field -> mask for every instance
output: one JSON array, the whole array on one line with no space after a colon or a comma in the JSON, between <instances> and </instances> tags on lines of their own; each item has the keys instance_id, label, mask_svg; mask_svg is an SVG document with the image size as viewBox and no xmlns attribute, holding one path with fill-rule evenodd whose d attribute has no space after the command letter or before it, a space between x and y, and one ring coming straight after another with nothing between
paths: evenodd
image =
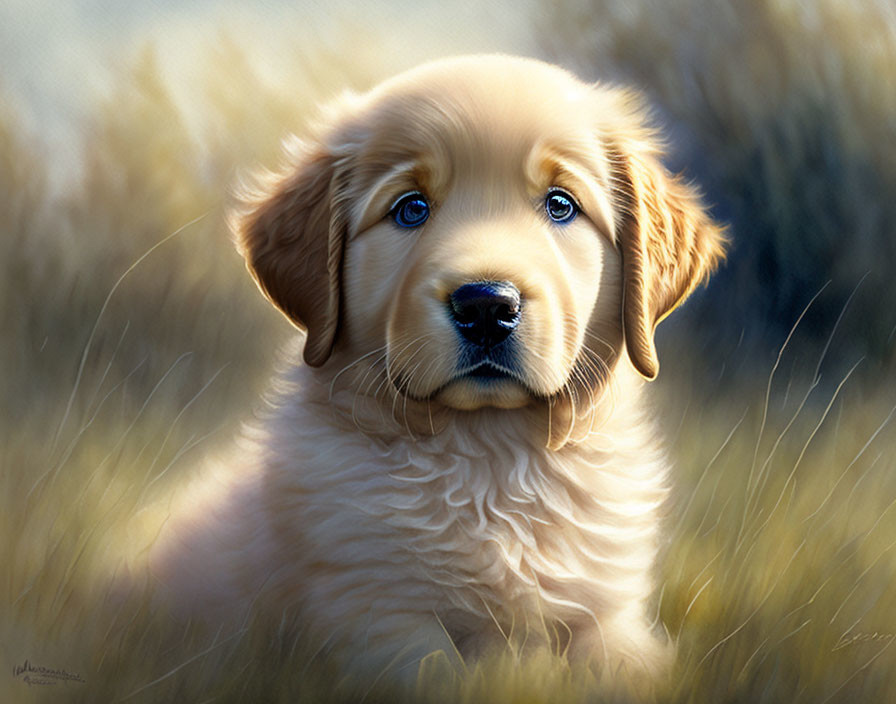
<instances>
[{"instance_id":1,"label":"field","mask_svg":"<svg viewBox=\"0 0 896 704\"><path fill-rule=\"evenodd\" d=\"M737 11L698 1L623 3L563 1L552 12L533 4L525 20L546 33L518 49L560 61L587 76L633 81L646 89L672 136L672 163L700 180L736 242L729 265L708 289L662 325L659 346L663 369L653 391L675 469L655 612L680 649L673 673L651 696L660 702L882 702L896 692L896 373L894 358L896 241L889 230L896 217L896 18L887 2L817 3L813 11L795 2L766 0ZM206 455L225 456L232 438L251 415L291 328L260 298L222 224L229 190L243 170L257 163L276 164L279 139L314 118L314 105L346 88L360 89L424 57L470 49L512 49L481 30L466 38L428 44L424 34L403 54L391 24L367 26L356 16L321 39L306 32L273 72L236 33L198 44L180 80L172 76L163 40L127 51L81 126L78 171L60 184L39 124L25 120L13 107L0 109L0 362L0 564L5 565L0 597L0 698L4 701L393 701L386 689L360 690L338 676L323 647L254 622L227 638L200 624L176 624L153 612L145 595L120 596L107 590L109 574L136 560L158 529L171 497ZM550 652L521 662L509 651L455 673L437 652L421 668L416 698L422 701L511 702L625 700L641 683L591 673ZM28 685L24 662L71 673L82 680Z\"/></svg>"}]
</instances>

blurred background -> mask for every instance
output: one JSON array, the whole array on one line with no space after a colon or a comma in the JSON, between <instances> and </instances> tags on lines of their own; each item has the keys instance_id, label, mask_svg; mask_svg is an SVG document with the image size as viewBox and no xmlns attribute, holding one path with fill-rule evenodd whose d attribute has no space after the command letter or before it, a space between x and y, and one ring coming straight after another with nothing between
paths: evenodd
<instances>
[{"instance_id":1,"label":"blurred background","mask_svg":"<svg viewBox=\"0 0 896 704\"><path fill-rule=\"evenodd\" d=\"M151 2L8 0L0 8L0 279L0 562L7 567L0 604L0 652L9 668L26 660L81 673L87 684L57 687L52 696L83 700L200 701L213 694L223 701L337 697L314 648L297 669L263 664L283 655L259 631L221 646L200 628L183 633L141 604L110 599L103 580L150 541L171 495L207 454L221 454L255 407L290 328L257 293L222 224L229 190L246 168L277 163L280 139L314 119L317 105L347 89L360 90L421 61L449 54L499 51L540 57L568 67L584 78L637 85L647 94L669 138L668 166L699 183L717 218L729 223L733 247L726 267L660 328L661 376L654 386L676 470L656 615L680 646L674 677L660 695L664 701L883 701L896 687L895 543L896 433L891 423L896 401L896 11L890 0L760 0L727 4L706 0L571 0L480 3L462 2ZM594 698L601 685L571 671L562 658L544 665L553 674L540 684L501 664L453 682L444 697L498 701L542 691L576 701ZM10 675L0 683L14 701L50 696Z\"/></svg>"}]
</instances>

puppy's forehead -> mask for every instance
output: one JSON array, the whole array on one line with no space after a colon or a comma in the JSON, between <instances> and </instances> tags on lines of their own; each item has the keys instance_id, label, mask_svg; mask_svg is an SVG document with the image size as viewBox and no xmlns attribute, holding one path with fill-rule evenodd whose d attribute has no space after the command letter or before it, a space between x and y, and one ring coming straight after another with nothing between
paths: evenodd
<instances>
[{"instance_id":1,"label":"puppy's forehead","mask_svg":"<svg viewBox=\"0 0 896 704\"><path fill-rule=\"evenodd\" d=\"M364 150L370 158L386 166L408 161L437 162L442 178L448 178L445 167L449 163L453 176L488 175L486 171L526 166L535 147L542 147L555 155L583 159L593 158L599 151L599 130L595 122L592 89L561 69L533 60L496 56L457 58L429 64L384 83L370 93L365 119L367 133Z\"/></svg>"}]
</instances>

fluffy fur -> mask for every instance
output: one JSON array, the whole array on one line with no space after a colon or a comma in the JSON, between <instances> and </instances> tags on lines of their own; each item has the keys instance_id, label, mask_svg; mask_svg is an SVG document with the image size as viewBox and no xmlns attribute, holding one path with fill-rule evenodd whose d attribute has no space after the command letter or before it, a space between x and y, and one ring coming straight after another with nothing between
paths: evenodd
<instances>
[{"instance_id":1,"label":"fluffy fur","mask_svg":"<svg viewBox=\"0 0 896 704\"><path fill-rule=\"evenodd\" d=\"M245 433L239 455L199 478L181 496L151 559L157 580L180 609L213 617L257 608L303 626L361 676L405 671L435 649L470 656L506 640L558 645L599 665L659 671L670 651L651 630L646 613L658 540L658 515L666 492L667 465L642 400L644 381L658 374L653 328L708 274L722 256L722 231L707 217L691 187L664 172L640 99L629 91L583 84L561 69L528 59L481 55L440 61L402 75L361 96L347 96L329 110L314 136L289 146L286 166L259 179L232 220L237 241L260 288L307 336L275 383L264 418ZM511 281L520 291L523 306L501 379L470 377L469 350L449 318L446 300L458 286L481 280ZM399 228L388 213L398 197L413 190L425 194L433 210L420 228ZM568 224L553 223L544 211L545 193L562 186L582 207Z\"/></svg>"}]
</instances>

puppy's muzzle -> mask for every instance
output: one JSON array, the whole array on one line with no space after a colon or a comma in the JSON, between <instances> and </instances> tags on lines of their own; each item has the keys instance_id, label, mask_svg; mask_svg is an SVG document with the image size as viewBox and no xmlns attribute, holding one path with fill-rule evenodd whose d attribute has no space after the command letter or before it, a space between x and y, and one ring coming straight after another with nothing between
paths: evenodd
<instances>
[{"instance_id":1,"label":"puppy's muzzle","mask_svg":"<svg viewBox=\"0 0 896 704\"><path fill-rule=\"evenodd\" d=\"M449 311L455 327L463 338L486 353L506 340L513 332L519 323L521 312L521 303L520 292L512 283L505 281L479 281L460 286L449 297Z\"/></svg>"}]
</instances>

